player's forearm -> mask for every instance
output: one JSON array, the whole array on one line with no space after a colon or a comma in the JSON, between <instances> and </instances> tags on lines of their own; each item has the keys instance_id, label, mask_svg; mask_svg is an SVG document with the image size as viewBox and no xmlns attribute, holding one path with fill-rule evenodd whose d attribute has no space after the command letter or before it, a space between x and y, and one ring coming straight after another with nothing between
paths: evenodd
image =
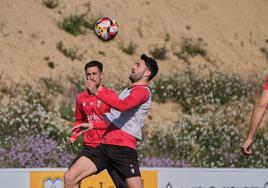
<instances>
[{"instance_id":1,"label":"player's forearm","mask_svg":"<svg viewBox=\"0 0 268 188\"><path fill-rule=\"evenodd\" d=\"M256 131L260 124L263 118L264 114L266 110L266 105L258 104L257 104L254 109L252 117L250 126L247 138L249 139L253 139L255 135Z\"/></svg>"},{"instance_id":2,"label":"player's forearm","mask_svg":"<svg viewBox=\"0 0 268 188\"><path fill-rule=\"evenodd\" d=\"M73 131L71 136L70 139L71 137L74 141L77 140L78 137L81 130L75 130L77 131Z\"/></svg>"},{"instance_id":3,"label":"player's forearm","mask_svg":"<svg viewBox=\"0 0 268 188\"><path fill-rule=\"evenodd\" d=\"M124 108L128 105L122 103L120 100L116 99L104 94L101 94L97 96L98 98L106 103L111 107L115 109L121 111L123 111L127 108Z\"/></svg>"},{"instance_id":4,"label":"player's forearm","mask_svg":"<svg viewBox=\"0 0 268 188\"><path fill-rule=\"evenodd\" d=\"M113 95L108 95L110 94L102 91L100 91L97 96L98 98L106 103L111 107L117 110L122 112L130 109L134 107L139 105L141 101L135 100L135 98L130 96L127 98L123 100L119 99L118 97Z\"/></svg>"}]
</instances>

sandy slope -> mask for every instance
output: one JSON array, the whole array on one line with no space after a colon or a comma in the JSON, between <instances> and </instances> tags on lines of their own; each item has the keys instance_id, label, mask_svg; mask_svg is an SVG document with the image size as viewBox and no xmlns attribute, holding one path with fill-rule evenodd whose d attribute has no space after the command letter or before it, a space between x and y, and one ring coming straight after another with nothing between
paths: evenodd
<instances>
[{"instance_id":1,"label":"sandy slope","mask_svg":"<svg viewBox=\"0 0 268 188\"><path fill-rule=\"evenodd\" d=\"M116 18L119 24L119 34L113 41L107 42L100 41L91 30L84 35L75 37L58 28L58 24L65 17L71 14L79 14L86 10L85 4L89 1L79 0L59 0L59 6L54 9L49 9L44 6L41 0L0 0L0 75L8 82L19 82L35 84L40 77L50 77L64 80L69 75L74 74L83 76L83 66L89 59L97 59L103 61L105 65L106 82L125 82L129 72L129 67L139 56L143 52L148 53L153 44L165 45L168 51L168 59L159 62L160 66L160 76L178 73L188 67L198 71L216 70L229 74L238 74L247 79L255 78L262 79L268 72L267 59L260 51L260 46L268 49L268 45L265 41L268 37L268 0L246 0L242 1L222 0L213 1L209 0L146 0L131 0L127 1L115 0L90 1L92 12L88 13L93 17L107 15ZM182 37L197 38L202 38L207 45L207 50L210 62L200 57L191 59L190 63L186 63L173 55L174 47L178 47ZM60 39L68 48L79 47L79 53L84 53L82 61L75 60L71 61L55 48ZM119 49L120 42L128 45L131 40L138 45L136 54L130 56ZM46 57L55 63L54 70L48 67ZM170 40L165 42L165 35L170 34Z\"/></svg>"},{"instance_id":2,"label":"sandy slope","mask_svg":"<svg viewBox=\"0 0 268 188\"><path fill-rule=\"evenodd\" d=\"M0 0L0 53L1 57L0 64L0 73L15 81L35 82L37 77L53 77L70 74L75 70L80 73L85 62L91 59L99 59L106 63L106 78L121 78L127 76L130 64L136 59L141 52L148 52L153 44L165 45L168 50L168 58L160 62L162 75L177 71L188 65L172 54L172 46L178 45L182 37L202 38L208 44L207 49L210 59L214 60L213 64L199 58L198 60L193 59L190 66L196 68L201 65L202 69L215 69L225 72L249 76L258 75L263 76L267 71L267 61L258 48L268 46L265 41L268 37L268 25L267 21L268 11L268 4L267 0L223 1L225 0L215 1L204 0L200 1L165 0L145 1L140 0L130 1L109 0L101 1L91 1L92 12L89 14L94 16L109 15L115 17L118 21L120 28L119 34L115 40L108 43L103 42L97 39L91 30L85 35L74 37L60 29L57 25L66 15L84 12L87 1L67 0L60 0L57 9L48 9L43 5L41 0L29 0L25 1L15 0ZM78 46L80 53L86 52L82 61L72 61L65 57L56 49L56 45L61 39L68 48ZM129 44L130 40L138 45L137 54L130 56L122 52L119 48L119 43ZM56 69L50 69L43 57L48 57L56 63ZM166 33L170 34L170 41L164 41ZM97 52L104 52L105 56Z\"/></svg>"}]
</instances>

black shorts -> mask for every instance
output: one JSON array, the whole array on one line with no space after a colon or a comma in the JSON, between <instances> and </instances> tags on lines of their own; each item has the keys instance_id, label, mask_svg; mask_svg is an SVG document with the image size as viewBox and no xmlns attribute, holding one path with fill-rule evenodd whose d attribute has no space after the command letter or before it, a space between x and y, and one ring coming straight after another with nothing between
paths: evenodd
<instances>
[{"instance_id":1,"label":"black shorts","mask_svg":"<svg viewBox=\"0 0 268 188\"><path fill-rule=\"evenodd\" d=\"M115 169L122 179L128 179L126 178L141 176L138 163L137 151L131 148L123 146L110 145L106 144L101 144L101 145L97 147L100 149L103 156L98 156L99 160L91 158L95 165L96 165L97 169L100 169L104 167L104 166L108 166L110 168Z\"/></svg>"},{"instance_id":2,"label":"black shorts","mask_svg":"<svg viewBox=\"0 0 268 188\"><path fill-rule=\"evenodd\" d=\"M100 147L105 156L107 161L108 161L108 165L115 169L122 178L124 179L132 177L140 176L140 172L138 162L137 151L131 148L123 146L119 146L103 144Z\"/></svg>"},{"instance_id":3,"label":"black shorts","mask_svg":"<svg viewBox=\"0 0 268 188\"><path fill-rule=\"evenodd\" d=\"M108 168L107 164L102 162L103 160L103 154L99 147L94 147L84 146L83 150L77 155L75 159L74 159L69 167L70 168L79 158L83 156L88 158L89 159L95 164L97 168L97 172L95 173L98 173L105 169L109 169ZM98 166L96 165L97 163L98 165Z\"/></svg>"},{"instance_id":4,"label":"black shorts","mask_svg":"<svg viewBox=\"0 0 268 188\"><path fill-rule=\"evenodd\" d=\"M96 175L97 174L102 171L102 170L107 169L108 172L114 183L117 188L126 188L127 186L125 180L125 178L118 173L112 166L109 166L109 164L107 161L105 156L100 147L92 147L84 146L83 150L81 151L71 164L69 168L81 157L83 156L88 158L89 159L96 165L97 169Z\"/></svg>"},{"instance_id":5,"label":"black shorts","mask_svg":"<svg viewBox=\"0 0 268 188\"><path fill-rule=\"evenodd\" d=\"M137 151L131 148L123 146L110 145L106 144L101 144L96 148L84 146L84 148L75 159L71 164L69 168L82 156L84 156L91 160L95 165L97 169L97 173L101 172L102 170L107 169L107 170L112 169L116 170L116 171L123 180L128 179L126 178L141 176L138 163Z\"/></svg>"}]
</instances>

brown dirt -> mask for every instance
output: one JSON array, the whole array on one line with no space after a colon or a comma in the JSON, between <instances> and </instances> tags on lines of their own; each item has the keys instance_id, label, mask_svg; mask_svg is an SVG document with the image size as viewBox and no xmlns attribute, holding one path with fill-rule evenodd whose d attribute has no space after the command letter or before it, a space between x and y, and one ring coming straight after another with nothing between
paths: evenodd
<instances>
[{"instance_id":1,"label":"brown dirt","mask_svg":"<svg viewBox=\"0 0 268 188\"><path fill-rule=\"evenodd\" d=\"M88 14L95 17L106 15L114 17L119 23L119 33L115 39L109 42L103 42L96 37L93 31L87 31L86 35L73 36L58 27L58 23L65 17L71 14L79 14L86 10L85 3L90 2L83 0L59 0L59 6L54 9L49 9L44 6L41 0L29 0L25 1L17 0L1 0L0 7L0 73L3 80L7 83L28 83L34 86L42 76L56 79L63 78L73 74L83 76L83 66L88 60L97 59L105 63L105 81L109 83L115 83L125 82L130 70L130 66L143 52L148 53L154 44L167 47L168 53L167 59L159 61L160 67L160 73L157 78L183 72L187 67L200 72L205 72L209 70L218 71L228 74L235 74L247 79L263 79L268 72L267 59L260 50L261 46L268 48L267 38L268 26L267 22L268 12L268 0L254 0L235 1L227 0L211 1L207 0L197 1L171 0L167 1L161 0L136 0L124 1L116 0L90 1L92 11ZM179 59L173 54L173 48L179 46L182 37L201 38L206 43L209 60L201 57L192 58L188 64ZM154 124L163 125L164 121L168 125L179 116L179 111L174 105L169 103L164 105L154 104L150 113L151 120ZM57 50L56 45L60 40L69 48L76 46L79 48L79 53L84 53L82 60L70 60ZM127 45L132 41L138 45L137 52L131 56L121 51L119 47L120 43ZM46 57L55 63L55 69L48 68ZM165 42L165 35L170 34L170 40ZM170 111L163 116L159 116L163 111Z\"/></svg>"}]
</instances>

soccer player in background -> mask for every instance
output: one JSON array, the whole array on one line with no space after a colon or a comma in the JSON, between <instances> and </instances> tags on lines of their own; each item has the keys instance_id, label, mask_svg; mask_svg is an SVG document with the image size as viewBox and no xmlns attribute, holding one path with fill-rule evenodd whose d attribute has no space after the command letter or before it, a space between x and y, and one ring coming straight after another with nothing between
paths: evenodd
<instances>
[{"instance_id":1,"label":"soccer player in background","mask_svg":"<svg viewBox=\"0 0 268 188\"><path fill-rule=\"evenodd\" d=\"M102 141L102 137L107 127L104 122L103 117L104 113L110 111L110 107L95 96L96 95L91 94L89 90L85 90L78 95L76 99L75 120L72 136L67 139L72 146L79 135L83 134L84 138L84 147L83 149L74 160L70 166L67 172L79 170L84 169L84 163L90 163L87 157L90 153L95 152L96 148ZM103 73L103 64L97 61L91 61L85 65L85 71L87 80L90 80L96 84L96 87L109 93L116 95L116 93L102 85ZM108 168L108 172L113 180L114 184L119 188L125 188L126 186L125 182L122 180L115 170ZM78 129L74 129L78 125L89 125L93 127L82 130L78 128ZM82 178L78 181L80 182L86 176L82 176ZM78 183L75 187L79 187Z\"/></svg>"},{"instance_id":2,"label":"soccer player in background","mask_svg":"<svg viewBox=\"0 0 268 188\"><path fill-rule=\"evenodd\" d=\"M111 167L117 171L122 178L126 180L127 186L130 188L143 188L141 176L138 164L137 145L137 140L142 140L142 133L141 129L144 123L144 120L151 104L151 93L148 84L154 78L158 71L158 67L157 63L154 59L142 54L140 59L132 66L129 78L132 84L129 88L127 88L120 93L119 97L111 94L107 91L103 89L98 89L96 83L90 80L87 81L85 85L91 93L95 95L99 99L108 104L111 108L110 113L106 113L104 116L105 123L108 127L103 137L102 143L97 147L98 151L90 156L91 163L88 167L88 171L83 175L92 175L106 168ZM71 174L69 177L70 182L77 182L76 177L80 174ZM80 128L91 128L91 125L82 125L77 126Z\"/></svg>"},{"instance_id":3,"label":"soccer player in background","mask_svg":"<svg viewBox=\"0 0 268 188\"><path fill-rule=\"evenodd\" d=\"M251 117L250 126L249 128L247 137L244 142L241 148L243 153L243 154L247 155L251 154L250 148L253 142L254 137L257 130L262 120L268 104L268 77L267 75L266 80L262 93L255 106Z\"/></svg>"}]
</instances>

